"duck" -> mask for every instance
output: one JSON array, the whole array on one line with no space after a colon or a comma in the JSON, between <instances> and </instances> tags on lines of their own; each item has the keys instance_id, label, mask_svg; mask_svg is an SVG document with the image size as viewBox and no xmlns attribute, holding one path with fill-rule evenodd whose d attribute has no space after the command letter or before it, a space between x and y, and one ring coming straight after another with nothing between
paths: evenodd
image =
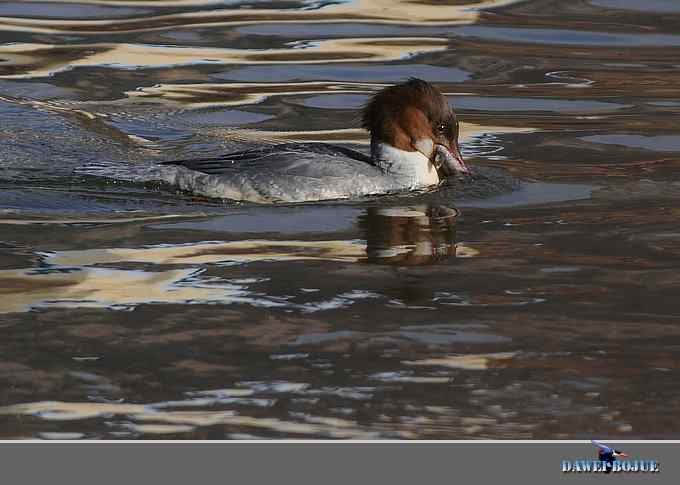
<instances>
[{"instance_id":1,"label":"duck","mask_svg":"<svg viewBox=\"0 0 680 485\"><path fill-rule=\"evenodd\" d=\"M208 197L260 203L289 203L344 199L436 189L447 177L469 175L470 171L464 161L459 146L459 122L455 112L439 89L423 79L411 78L404 82L386 87L371 97L362 110L362 126L370 134L370 154L331 143L309 142L270 144L233 152L215 157L161 162L163 168L163 180L185 191Z\"/></svg>"}]
</instances>

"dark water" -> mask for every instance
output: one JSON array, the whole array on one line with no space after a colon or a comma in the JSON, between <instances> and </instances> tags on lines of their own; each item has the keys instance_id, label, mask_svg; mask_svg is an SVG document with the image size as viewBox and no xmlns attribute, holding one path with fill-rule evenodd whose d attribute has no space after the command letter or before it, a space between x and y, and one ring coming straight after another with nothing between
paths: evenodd
<instances>
[{"instance_id":1,"label":"dark water","mask_svg":"<svg viewBox=\"0 0 680 485\"><path fill-rule=\"evenodd\" d=\"M680 133L680 4L673 0L340 1L86 0L79 2L2 2L0 12L0 438L448 438L680 438L680 228ZM449 185L434 193L350 202L268 207L208 200L148 181L143 172L159 160L216 155L231 147L234 126L263 138L329 141L365 145L367 136L358 128L359 107L371 93L412 75L437 83L459 110L465 156L478 171L505 182L497 191Z\"/></svg>"}]
</instances>

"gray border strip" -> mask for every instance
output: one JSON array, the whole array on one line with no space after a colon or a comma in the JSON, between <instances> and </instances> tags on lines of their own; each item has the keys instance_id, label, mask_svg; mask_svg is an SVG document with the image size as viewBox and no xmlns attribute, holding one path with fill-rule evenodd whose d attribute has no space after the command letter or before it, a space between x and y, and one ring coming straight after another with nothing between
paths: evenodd
<instances>
[{"instance_id":1,"label":"gray border strip","mask_svg":"<svg viewBox=\"0 0 680 485\"><path fill-rule=\"evenodd\" d=\"M484 483L531 483L544 484L578 482L589 480L621 480L631 483L680 484L676 455L680 449L680 442L638 441L608 441L630 454L632 459L652 459L660 462L661 472L654 474L619 474L615 475L562 473L561 460L592 459L596 458L596 448L587 441L542 441L370 442L338 442L316 441L252 442L108 442L0 442L4 483L66 482L70 484L122 484L216 482L221 483L306 483L321 484L376 483L399 484Z\"/></svg>"}]
</instances>

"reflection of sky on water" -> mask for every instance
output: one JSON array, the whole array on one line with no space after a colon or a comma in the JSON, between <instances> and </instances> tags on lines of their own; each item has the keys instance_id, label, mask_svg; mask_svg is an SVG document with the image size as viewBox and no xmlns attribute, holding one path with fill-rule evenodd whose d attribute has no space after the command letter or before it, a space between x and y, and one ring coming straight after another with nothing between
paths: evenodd
<instances>
[{"instance_id":1,"label":"reflection of sky on water","mask_svg":"<svg viewBox=\"0 0 680 485\"><path fill-rule=\"evenodd\" d=\"M291 23L283 23L277 24L263 23L238 27L234 30L243 35L277 36L277 37L307 39L314 38L372 36L382 35L387 36L441 36L445 37L450 35L450 26L430 26L420 25L416 26L363 24L359 23L327 23L321 24L303 23L299 24Z\"/></svg>"},{"instance_id":2,"label":"reflection of sky on water","mask_svg":"<svg viewBox=\"0 0 680 485\"><path fill-rule=\"evenodd\" d=\"M212 75L211 78L247 82L251 81L270 82L305 80L343 81L358 82L397 82L413 76L433 82L460 82L469 78L469 74L461 69L453 67L444 67L421 64L405 64L383 65L350 64L341 66L327 65L306 65L298 66L293 70L284 66L251 66L230 70L223 73Z\"/></svg>"},{"instance_id":3,"label":"reflection of sky on water","mask_svg":"<svg viewBox=\"0 0 680 485\"><path fill-rule=\"evenodd\" d=\"M485 208L518 206L534 204L553 203L564 201L577 200L586 200L590 198L593 190L593 186L580 184L561 184L539 183L521 183L517 189L509 193L494 196L478 200L470 199L463 199L457 204L461 207L468 207Z\"/></svg>"},{"instance_id":4,"label":"reflection of sky on water","mask_svg":"<svg viewBox=\"0 0 680 485\"><path fill-rule=\"evenodd\" d=\"M604 112L633 107L632 106L594 100L558 99L524 98L520 97L511 98L467 96L457 96L451 100L452 105L459 109L500 112L517 111L523 112L538 111L546 111L558 113L591 112Z\"/></svg>"},{"instance_id":5,"label":"reflection of sky on water","mask_svg":"<svg viewBox=\"0 0 680 485\"><path fill-rule=\"evenodd\" d=\"M87 0L81 0L81 2L72 4L59 2L6 2L0 3L0 16L26 18L42 19L46 18L51 19L65 19L82 20L86 19L90 20L99 19L126 18L151 14L150 13L154 10L138 8L118 6L114 6L87 4Z\"/></svg>"},{"instance_id":6,"label":"reflection of sky on water","mask_svg":"<svg viewBox=\"0 0 680 485\"><path fill-rule=\"evenodd\" d=\"M364 211L360 208L350 207L312 207L296 209L282 208L274 212L266 210L253 209L245 210L221 217L212 217L193 221L181 222L169 225L159 224L153 227L160 230L165 229L204 231L212 233L254 233L261 234L266 233L287 234L324 233L350 230L355 226L357 217Z\"/></svg>"},{"instance_id":7,"label":"reflection of sky on water","mask_svg":"<svg viewBox=\"0 0 680 485\"><path fill-rule=\"evenodd\" d=\"M450 96L450 102L454 109L476 111L513 112L545 111L559 113L605 112L633 107L630 105L622 105L614 103L591 100L571 100L557 99L488 97L470 96ZM329 93L326 94L308 97L299 102L305 106L329 109L357 109L363 107L370 95L348 94L337 94Z\"/></svg>"},{"instance_id":8,"label":"reflection of sky on water","mask_svg":"<svg viewBox=\"0 0 680 485\"><path fill-rule=\"evenodd\" d=\"M676 152L680 151L680 135L648 135L650 136L631 134L612 134L610 135L596 135L584 137L583 139L590 142L605 144L618 145L633 148L639 148L653 151L664 152Z\"/></svg>"},{"instance_id":9,"label":"reflection of sky on water","mask_svg":"<svg viewBox=\"0 0 680 485\"><path fill-rule=\"evenodd\" d=\"M194 47L190 49L174 46L106 43L57 46L46 44L7 44L0 47L0 54L5 60L0 67L10 73L0 74L0 78L11 79L25 79L45 77L78 68L103 66L120 70L133 70L198 65L235 64L297 64L395 61L411 57L417 53L441 51L446 49L447 41L435 38L397 38L369 39L343 39L321 40L305 49L291 50L287 48L262 50L251 49ZM461 70L458 77L465 76ZM227 78L237 80L238 76Z\"/></svg>"},{"instance_id":10,"label":"reflection of sky on water","mask_svg":"<svg viewBox=\"0 0 680 485\"><path fill-rule=\"evenodd\" d=\"M465 26L453 29L452 33L465 37L496 41L515 42L521 43L586 46L629 47L680 47L680 36L671 34L611 33L570 30L530 28L520 28L481 26Z\"/></svg>"},{"instance_id":11,"label":"reflection of sky on water","mask_svg":"<svg viewBox=\"0 0 680 485\"><path fill-rule=\"evenodd\" d=\"M83 35L112 31L117 32L142 32L152 30L163 30L176 26L190 27L196 25L209 24L222 26L279 22L310 23L336 21L368 22L391 24L441 24L456 25L473 23L478 19L480 9L514 4L518 0L486 0L466 2L462 5L447 5L439 3L416 3L404 0L358 0L352 1L312 3L312 8L308 8L309 2L292 3L286 2L278 4L267 2L260 8L259 2L238 2L239 6L251 8L233 8L233 2L221 5L208 2L186 0L186 2L156 2L136 1L131 12L143 14L139 16L115 20L110 18L100 23L87 19L69 19L69 23L57 18L47 18L37 19L7 16L0 23L6 24L13 30L37 33L57 33L68 32ZM145 15L136 8L163 7L167 6L182 7L205 7L177 13L158 11L156 16ZM90 10L91 15L102 16L104 9ZM129 2L123 2L122 6L130 7ZM105 2L111 7L117 2ZM25 11L29 7L18 7ZM87 0L81 0L86 5Z\"/></svg>"},{"instance_id":12,"label":"reflection of sky on water","mask_svg":"<svg viewBox=\"0 0 680 485\"><path fill-rule=\"evenodd\" d=\"M680 4L675 0L645 0L643 3L638 0L589 0L589 3L593 5L609 9L616 9L629 10L647 13L680 13Z\"/></svg>"}]
</instances>

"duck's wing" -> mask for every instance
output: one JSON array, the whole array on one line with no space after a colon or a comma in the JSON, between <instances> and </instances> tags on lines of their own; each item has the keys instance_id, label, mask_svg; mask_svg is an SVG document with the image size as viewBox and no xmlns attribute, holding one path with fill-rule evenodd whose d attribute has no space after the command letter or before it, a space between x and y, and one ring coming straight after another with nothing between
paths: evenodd
<instances>
[{"instance_id":1,"label":"duck's wing","mask_svg":"<svg viewBox=\"0 0 680 485\"><path fill-rule=\"evenodd\" d=\"M386 174L378 167L372 164L368 156L357 151L333 145L292 143L283 145L270 146L232 153L218 157L181 161L165 162L166 166L183 167L189 169L163 171L159 178L188 191L210 197L268 203L275 202L299 202L340 199L390 193L404 189L403 184Z\"/></svg>"},{"instance_id":2,"label":"duck's wing","mask_svg":"<svg viewBox=\"0 0 680 485\"><path fill-rule=\"evenodd\" d=\"M308 163L315 160L324 161L331 159L350 159L373 166L373 162L369 156L356 150L340 146L321 143L290 143L286 144L269 145L258 148L229 153L221 156L188 160L179 160L162 162L163 165L171 165L182 166L191 170L212 175L240 173L247 171L267 170L288 171L295 168L303 160Z\"/></svg>"}]
</instances>

